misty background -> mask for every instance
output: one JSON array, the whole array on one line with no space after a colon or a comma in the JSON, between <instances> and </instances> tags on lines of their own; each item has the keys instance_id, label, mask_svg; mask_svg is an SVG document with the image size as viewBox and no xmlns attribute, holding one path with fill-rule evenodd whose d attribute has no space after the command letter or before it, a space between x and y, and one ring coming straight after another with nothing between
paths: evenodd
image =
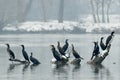
<instances>
[{"instance_id":1,"label":"misty background","mask_svg":"<svg viewBox=\"0 0 120 80\"><path fill-rule=\"evenodd\" d=\"M71 21L80 22L82 23L88 21L95 23L106 23L115 22L115 20L116 18L117 22L120 22L120 16L119 18L120 12L120 8L119 10L120 4L120 0L0 0L0 24L1 28L2 28L8 24L19 23L21 23L29 21L34 22L34 21L43 22L49 22L55 20L59 22L59 23L63 23L65 21ZM113 19L114 17L115 19Z\"/></svg>"}]
</instances>

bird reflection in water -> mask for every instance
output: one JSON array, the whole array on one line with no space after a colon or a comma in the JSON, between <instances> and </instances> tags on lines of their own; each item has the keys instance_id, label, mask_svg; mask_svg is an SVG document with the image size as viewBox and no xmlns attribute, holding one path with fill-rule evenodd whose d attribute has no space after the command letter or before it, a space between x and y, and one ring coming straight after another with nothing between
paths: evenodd
<instances>
[{"instance_id":1,"label":"bird reflection in water","mask_svg":"<svg viewBox=\"0 0 120 80\"><path fill-rule=\"evenodd\" d=\"M112 79L112 77L110 73L109 69L108 69L101 64L97 65L91 65L91 67L95 77L94 76L94 80L101 79L99 80L105 79L106 80L110 80L111 77Z\"/></svg>"},{"instance_id":2,"label":"bird reflection in water","mask_svg":"<svg viewBox=\"0 0 120 80\"><path fill-rule=\"evenodd\" d=\"M74 80L78 79L78 77L81 73L80 72L81 64L74 64L72 70L72 80ZM78 74L79 74L79 75L78 76Z\"/></svg>"},{"instance_id":3,"label":"bird reflection in water","mask_svg":"<svg viewBox=\"0 0 120 80\"><path fill-rule=\"evenodd\" d=\"M70 80L68 79L69 75L68 77L69 73L68 75L69 67L69 65L65 64L67 65L62 65L52 64L53 71L53 75L56 79L57 78L57 80ZM58 77L56 77L56 76L57 76Z\"/></svg>"},{"instance_id":4,"label":"bird reflection in water","mask_svg":"<svg viewBox=\"0 0 120 80\"><path fill-rule=\"evenodd\" d=\"M27 70L29 66L29 64L24 64L22 71L23 73L24 74Z\"/></svg>"},{"instance_id":5,"label":"bird reflection in water","mask_svg":"<svg viewBox=\"0 0 120 80\"><path fill-rule=\"evenodd\" d=\"M79 71L79 70L81 66L81 64L74 64L76 65L72 65L74 66L72 70L72 72L74 72Z\"/></svg>"},{"instance_id":6,"label":"bird reflection in water","mask_svg":"<svg viewBox=\"0 0 120 80\"><path fill-rule=\"evenodd\" d=\"M91 65L91 67L94 73L97 74L98 74L101 69L104 69L104 66L100 64L96 65Z\"/></svg>"},{"instance_id":7,"label":"bird reflection in water","mask_svg":"<svg viewBox=\"0 0 120 80\"><path fill-rule=\"evenodd\" d=\"M18 66L22 64L16 64L12 63L11 65L10 63L7 71L7 73L9 73L13 72L13 71L17 65Z\"/></svg>"},{"instance_id":8,"label":"bird reflection in water","mask_svg":"<svg viewBox=\"0 0 120 80\"><path fill-rule=\"evenodd\" d=\"M31 66L30 64L30 69L33 70L40 64L32 64Z\"/></svg>"}]
</instances>

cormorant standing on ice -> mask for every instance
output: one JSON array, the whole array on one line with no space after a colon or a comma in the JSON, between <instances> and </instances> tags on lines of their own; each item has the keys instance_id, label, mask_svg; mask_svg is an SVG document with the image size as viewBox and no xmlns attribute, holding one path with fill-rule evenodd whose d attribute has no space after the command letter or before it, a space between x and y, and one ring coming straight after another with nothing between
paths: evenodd
<instances>
[{"instance_id":1,"label":"cormorant standing on ice","mask_svg":"<svg viewBox=\"0 0 120 80\"><path fill-rule=\"evenodd\" d=\"M113 38L115 32L113 30L110 35L107 37L106 41L106 45L107 47L109 43L110 44Z\"/></svg>"},{"instance_id":2,"label":"cormorant standing on ice","mask_svg":"<svg viewBox=\"0 0 120 80\"><path fill-rule=\"evenodd\" d=\"M95 55L97 57L100 52L99 53L99 49L98 42L94 42L94 48L93 53L91 59L92 60Z\"/></svg>"},{"instance_id":3,"label":"cormorant standing on ice","mask_svg":"<svg viewBox=\"0 0 120 80\"><path fill-rule=\"evenodd\" d=\"M15 59L15 55L13 51L10 49L10 46L7 42L6 46L7 44L7 51L10 57L9 61L10 60L14 60Z\"/></svg>"},{"instance_id":4,"label":"cormorant standing on ice","mask_svg":"<svg viewBox=\"0 0 120 80\"><path fill-rule=\"evenodd\" d=\"M100 44L101 49L104 50L105 50L107 46L103 43L103 37L101 37Z\"/></svg>"},{"instance_id":5,"label":"cormorant standing on ice","mask_svg":"<svg viewBox=\"0 0 120 80\"><path fill-rule=\"evenodd\" d=\"M74 57L76 58L83 59L74 48L74 45L72 43L72 52Z\"/></svg>"},{"instance_id":6,"label":"cormorant standing on ice","mask_svg":"<svg viewBox=\"0 0 120 80\"><path fill-rule=\"evenodd\" d=\"M61 56L60 55L55 48L54 45L51 45L52 48L51 49L54 57L57 61L61 61Z\"/></svg>"},{"instance_id":7,"label":"cormorant standing on ice","mask_svg":"<svg viewBox=\"0 0 120 80\"><path fill-rule=\"evenodd\" d=\"M22 49L22 52L24 59L30 63L28 55L26 51L25 52L25 48L24 45L21 45Z\"/></svg>"},{"instance_id":8,"label":"cormorant standing on ice","mask_svg":"<svg viewBox=\"0 0 120 80\"><path fill-rule=\"evenodd\" d=\"M32 51L31 54L30 59L32 63L37 65L41 63L37 60L37 59L32 56L33 55Z\"/></svg>"}]
</instances>

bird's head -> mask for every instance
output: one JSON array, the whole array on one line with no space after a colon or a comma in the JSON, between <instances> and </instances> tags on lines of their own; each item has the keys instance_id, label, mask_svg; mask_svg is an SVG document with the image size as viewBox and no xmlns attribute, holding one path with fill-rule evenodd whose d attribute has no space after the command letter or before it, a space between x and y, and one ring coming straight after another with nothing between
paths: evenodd
<instances>
[{"instance_id":1,"label":"bird's head","mask_svg":"<svg viewBox=\"0 0 120 80\"><path fill-rule=\"evenodd\" d=\"M66 39L67 42L69 39Z\"/></svg>"},{"instance_id":2,"label":"bird's head","mask_svg":"<svg viewBox=\"0 0 120 80\"><path fill-rule=\"evenodd\" d=\"M19 45L23 48L24 48L24 45Z\"/></svg>"},{"instance_id":3,"label":"bird's head","mask_svg":"<svg viewBox=\"0 0 120 80\"><path fill-rule=\"evenodd\" d=\"M72 49L74 49L74 45L72 43L71 46L72 44Z\"/></svg>"},{"instance_id":4,"label":"bird's head","mask_svg":"<svg viewBox=\"0 0 120 80\"><path fill-rule=\"evenodd\" d=\"M112 35L116 32L112 31L111 34Z\"/></svg>"},{"instance_id":5,"label":"bird's head","mask_svg":"<svg viewBox=\"0 0 120 80\"><path fill-rule=\"evenodd\" d=\"M69 43L68 42L69 39L66 39L65 42L65 43Z\"/></svg>"},{"instance_id":6,"label":"bird's head","mask_svg":"<svg viewBox=\"0 0 120 80\"><path fill-rule=\"evenodd\" d=\"M103 38L105 37L101 37L101 40L105 39Z\"/></svg>"},{"instance_id":7,"label":"bird's head","mask_svg":"<svg viewBox=\"0 0 120 80\"><path fill-rule=\"evenodd\" d=\"M97 41L92 42L96 45L97 43L98 45L98 41Z\"/></svg>"},{"instance_id":8,"label":"bird's head","mask_svg":"<svg viewBox=\"0 0 120 80\"><path fill-rule=\"evenodd\" d=\"M33 55L32 51L31 53L31 57Z\"/></svg>"},{"instance_id":9,"label":"bird's head","mask_svg":"<svg viewBox=\"0 0 120 80\"><path fill-rule=\"evenodd\" d=\"M8 43L4 44L7 45L8 49L10 47Z\"/></svg>"},{"instance_id":10,"label":"bird's head","mask_svg":"<svg viewBox=\"0 0 120 80\"><path fill-rule=\"evenodd\" d=\"M57 40L58 46L60 44L59 40L58 42Z\"/></svg>"},{"instance_id":11,"label":"bird's head","mask_svg":"<svg viewBox=\"0 0 120 80\"><path fill-rule=\"evenodd\" d=\"M55 48L54 45L49 45L52 47L50 48Z\"/></svg>"}]
</instances>

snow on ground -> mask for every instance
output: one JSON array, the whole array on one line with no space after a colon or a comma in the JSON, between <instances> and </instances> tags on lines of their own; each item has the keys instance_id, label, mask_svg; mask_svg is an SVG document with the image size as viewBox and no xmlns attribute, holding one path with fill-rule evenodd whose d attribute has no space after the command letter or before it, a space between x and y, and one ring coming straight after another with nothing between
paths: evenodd
<instances>
[{"instance_id":1,"label":"snow on ground","mask_svg":"<svg viewBox=\"0 0 120 80\"><path fill-rule=\"evenodd\" d=\"M18 31L16 30L22 31L22 30L30 32L28 31L36 31L49 30L47 31L56 30L64 30L62 29L69 30L73 30L73 27L78 25L78 22L72 22L66 21L63 23L59 23L55 21L51 21L53 22L30 22L18 23L17 25L13 25L9 24L2 29L5 30L9 30Z\"/></svg>"},{"instance_id":2,"label":"snow on ground","mask_svg":"<svg viewBox=\"0 0 120 80\"><path fill-rule=\"evenodd\" d=\"M55 20L47 22L37 22L39 21L29 22L30 21L22 23L9 24L2 29L4 31L24 31L28 32L33 31L33 32L40 31L56 31L54 30L58 31L63 30L69 31L70 29L70 31L76 29L74 28L82 30L86 30L86 32L95 32L93 31L97 32L109 30L117 30L119 29L120 31L120 20L118 15L110 16L110 18L111 22L109 23L93 23L92 18L93 17L89 15L85 18L84 16L81 23L81 21L72 22L74 21L64 21L64 23L58 23L57 20Z\"/></svg>"},{"instance_id":3,"label":"snow on ground","mask_svg":"<svg viewBox=\"0 0 120 80\"><path fill-rule=\"evenodd\" d=\"M117 28L120 28L120 23L115 23L117 24L111 23L106 24L108 23L98 23L94 24L91 23L87 24L81 24L79 25L86 29L86 32L91 32L95 29L100 29L98 30L103 29L109 30L107 29L113 30Z\"/></svg>"}]
</instances>

